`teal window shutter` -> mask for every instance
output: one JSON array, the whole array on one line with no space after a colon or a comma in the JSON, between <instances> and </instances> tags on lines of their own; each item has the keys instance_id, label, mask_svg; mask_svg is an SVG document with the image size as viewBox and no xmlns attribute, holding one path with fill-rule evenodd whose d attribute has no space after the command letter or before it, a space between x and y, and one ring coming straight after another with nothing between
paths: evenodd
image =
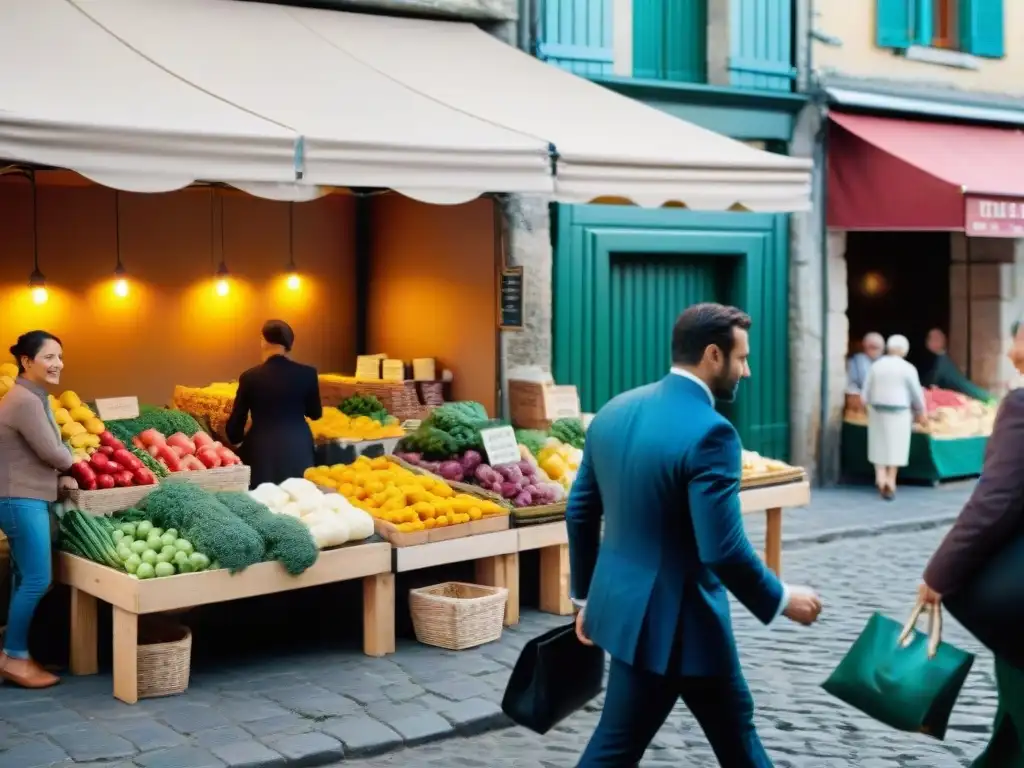
<instances>
[{"instance_id":1,"label":"teal window shutter","mask_svg":"<svg viewBox=\"0 0 1024 768\"><path fill-rule=\"evenodd\" d=\"M542 25L536 51L537 57L551 64L584 76L612 74L613 68L612 13L612 0L542 0L541 11Z\"/></svg>"},{"instance_id":2,"label":"teal window shutter","mask_svg":"<svg viewBox=\"0 0 1024 768\"><path fill-rule=\"evenodd\" d=\"M706 0L633 0L633 76L637 78L665 80L679 82L704 82L706 78L706 41L707 33Z\"/></svg>"},{"instance_id":3,"label":"teal window shutter","mask_svg":"<svg viewBox=\"0 0 1024 768\"><path fill-rule=\"evenodd\" d=\"M915 13L917 3L913 0L876 0L876 44L883 48L906 48L910 46L912 41L912 32L915 26Z\"/></svg>"},{"instance_id":4,"label":"teal window shutter","mask_svg":"<svg viewBox=\"0 0 1024 768\"><path fill-rule=\"evenodd\" d=\"M732 0L730 7L730 51L729 64L731 84L736 87L778 91L790 91L796 76L793 60L792 30L793 26L793 3L789 0Z\"/></svg>"},{"instance_id":5,"label":"teal window shutter","mask_svg":"<svg viewBox=\"0 0 1024 768\"><path fill-rule=\"evenodd\" d=\"M989 58L1002 58L1005 54L1004 0L961 0L961 46L964 51L977 56Z\"/></svg>"}]
</instances>

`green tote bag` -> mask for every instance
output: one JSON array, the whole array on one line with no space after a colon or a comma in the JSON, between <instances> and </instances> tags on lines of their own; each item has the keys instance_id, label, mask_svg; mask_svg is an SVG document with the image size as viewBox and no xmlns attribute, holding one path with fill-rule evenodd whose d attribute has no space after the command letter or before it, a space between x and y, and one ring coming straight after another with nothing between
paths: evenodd
<instances>
[{"instance_id":1,"label":"green tote bag","mask_svg":"<svg viewBox=\"0 0 1024 768\"><path fill-rule=\"evenodd\" d=\"M877 720L898 730L924 733L940 740L944 738L951 711L974 661L973 655L941 641L942 614L940 605L928 609L919 602L905 626L877 613L872 616L865 629L842 661L822 686L827 692ZM929 633L925 635L916 629L918 619L926 609L929 614Z\"/></svg>"}]
</instances>

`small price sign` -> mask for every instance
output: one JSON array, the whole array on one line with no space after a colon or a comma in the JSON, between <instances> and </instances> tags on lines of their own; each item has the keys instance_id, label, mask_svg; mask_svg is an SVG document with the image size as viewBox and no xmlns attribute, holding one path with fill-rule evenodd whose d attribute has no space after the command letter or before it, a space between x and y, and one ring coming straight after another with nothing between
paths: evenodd
<instances>
[{"instance_id":1,"label":"small price sign","mask_svg":"<svg viewBox=\"0 0 1024 768\"><path fill-rule=\"evenodd\" d=\"M520 454L514 430L510 425L482 430L481 435L486 456L489 463L493 466L514 463L520 461Z\"/></svg>"},{"instance_id":2,"label":"small price sign","mask_svg":"<svg viewBox=\"0 0 1024 768\"><path fill-rule=\"evenodd\" d=\"M137 418L140 414L139 402L137 397L120 397L118 398L100 398L95 401L97 414L102 421L112 421Z\"/></svg>"},{"instance_id":3,"label":"small price sign","mask_svg":"<svg viewBox=\"0 0 1024 768\"><path fill-rule=\"evenodd\" d=\"M575 386L565 385L563 386L553 386L547 389L545 396L546 415L552 421L563 418L579 418L581 409L578 391Z\"/></svg>"}]
</instances>

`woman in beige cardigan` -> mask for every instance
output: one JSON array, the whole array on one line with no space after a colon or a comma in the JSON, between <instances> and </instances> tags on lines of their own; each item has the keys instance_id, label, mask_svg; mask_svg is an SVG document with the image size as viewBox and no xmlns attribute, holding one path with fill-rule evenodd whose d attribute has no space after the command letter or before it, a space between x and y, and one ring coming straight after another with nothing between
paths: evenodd
<instances>
[{"instance_id":1,"label":"woman in beige cardigan","mask_svg":"<svg viewBox=\"0 0 1024 768\"><path fill-rule=\"evenodd\" d=\"M18 364L19 374L16 384L0 402L0 528L8 538L13 569L14 583L3 650L0 654L0 678L25 688L44 688L56 684L59 679L32 660L28 648L29 629L35 610L51 582L51 559L50 504L57 500L62 481L60 473L69 469L72 463L71 453L63 443L49 403L47 387L59 384L63 364L61 340L44 331L32 331L21 336L10 350Z\"/></svg>"}]
</instances>

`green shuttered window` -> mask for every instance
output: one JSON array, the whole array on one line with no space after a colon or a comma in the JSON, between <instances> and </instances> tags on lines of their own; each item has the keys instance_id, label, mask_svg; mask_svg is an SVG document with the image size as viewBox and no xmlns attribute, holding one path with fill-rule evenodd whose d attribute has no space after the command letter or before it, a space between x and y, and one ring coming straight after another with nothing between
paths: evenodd
<instances>
[{"instance_id":1,"label":"green shuttered window","mask_svg":"<svg viewBox=\"0 0 1024 768\"><path fill-rule=\"evenodd\" d=\"M914 45L955 50L985 58L1000 58L1005 55L1004 0L876 0L876 42L879 47L904 49Z\"/></svg>"},{"instance_id":2,"label":"green shuttered window","mask_svg":"<svg viewBox=\"0 0 1024 768\"><path fill-rule=\"evenodd\" d=\"M707 13L706 0L633 0L633 77L660 80L701 83L706 81L706 67Z\"/></svg>"},{"instance_id":3,"label":"green shuttered window","mask_svg":"<svg viewBox=\"0 0 1024 768\"><path fill-rule=\"evenodd\" d=\"M542 60L581 75L610 75L613 69L612 16L612 0L541 0L541 29L536 54Z\"/></svg>"},{"instance_id":4,"label":"green shuttered window","mask_svg":"<svg viewBox=\"0 0 1024 768\"><path fill-rule=\"evenodd\" d=\"M790 91L796 76L793 60L792 32L793 28L792 0L731 0L730 11L730 33L731 47L729 64L731 84L738 87L779 91Z\"/></svg>"}]
</instances>

